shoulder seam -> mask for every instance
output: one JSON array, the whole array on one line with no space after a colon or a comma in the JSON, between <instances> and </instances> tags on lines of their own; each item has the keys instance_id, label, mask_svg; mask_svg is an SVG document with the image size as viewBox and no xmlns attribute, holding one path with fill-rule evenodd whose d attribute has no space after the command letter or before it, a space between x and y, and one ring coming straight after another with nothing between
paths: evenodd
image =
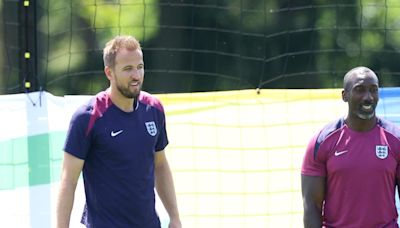
<instances>
[{"instance_id":1,"label":"shoulder seam","mask_svg":"<svg viewBox=\"0 0 400 228\"><path fill-rule=\"evenodd\" d=\"M344 118L340 118L340 119L334 121L330 123L323 127L317 137L314 147L314 159L316 158L320 145L331 135L339 129L340 129L343 127L344 123Z\"/></svg>"}]
</instances>

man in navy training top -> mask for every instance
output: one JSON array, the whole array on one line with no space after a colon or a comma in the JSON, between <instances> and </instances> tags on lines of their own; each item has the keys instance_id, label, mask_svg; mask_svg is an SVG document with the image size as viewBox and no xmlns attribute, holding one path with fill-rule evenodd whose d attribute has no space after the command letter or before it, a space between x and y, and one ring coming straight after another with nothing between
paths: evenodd
<instances>
[{"instance_id":1,"label":"man in navy training top","mask_svg":"<svg viewBox=\"0 0 400 228\"><path fill-rule=\"evenodd\" d=\"M102 228L118 227L141 228L160 228L160 222L155 209L155 188L170 217L169 228L180 228L181 224L178 211L172 175L166 157L164 150L168 143L166 130L165 115L162 104L153 96L141 90L144 78L144 69L143 54L139 43L133 36L118 36L107 43L103 51L104 71L110 83L110 87L94 96L87 104L80 107L72 117L66 139L59 197L57 204L57 228L69 227L71 211L73 206L74 194L79 176L82 170L86 197L86 203L81 222L87 227Z\"/></svg>"},{"instance_id":2,"label":"man in navy training top","mask_svg":"<svg viewBox=\"0 0 400 228\"><path fill-rule=\"evenodd\" d=\"M304 210L304 228L328 227L353 228L357 227L368 228L397 228L397 212L395 202L395 190L400 178L400 132L399 128L392 123L375 116L375 111L379 98L378 89L379 83L376 74L371 70L365 67L356 67L348 72L344 78L342 97L343 101L348 103L348 112L347 116L328 124L316 135L310 141L303 161L301 178Z\"/></svg>"}]
</instances>

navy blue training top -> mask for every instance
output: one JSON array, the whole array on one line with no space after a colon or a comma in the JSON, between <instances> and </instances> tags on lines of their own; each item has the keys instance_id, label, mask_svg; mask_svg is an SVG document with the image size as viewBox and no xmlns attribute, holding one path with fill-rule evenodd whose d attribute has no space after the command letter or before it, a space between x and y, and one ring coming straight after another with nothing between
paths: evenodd
<instances>
[{"instance_id":1,"label":"navy blue training top","mask_svg":"<svg viewBox=\"0 0 400 228\"><path fill-rule=\"evenodd\" d=\"M126 113L113 104L107 92L103 91L91 99L88 104L81 106L74 114L71 120L64 149L67 153L84 160L83 175L86 198L86 203L81 222L88 227L102 228L117 227L130 227L151 228L160 227L160 222L155 210L154 179L154 156L155 152L163 150L168 143L163 106L158 99L141 90L134 112Z\"/></svg>"}]
</instances>

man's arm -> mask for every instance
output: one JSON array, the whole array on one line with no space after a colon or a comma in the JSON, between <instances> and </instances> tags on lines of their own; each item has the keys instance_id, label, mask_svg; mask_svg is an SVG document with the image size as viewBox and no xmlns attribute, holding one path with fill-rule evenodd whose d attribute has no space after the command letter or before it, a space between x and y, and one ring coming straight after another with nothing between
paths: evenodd
<instances>
[{"instance_id":1,"label":"man's arm","mask_svg":"<svg viewBox=\"0 0 400 228\"><path fill-rule=\"evenodd\" d=\"M322 228L322 208L323 202L325 198L325 191L326 179L325 177L311 176L301 175L301 184L303 201L304 213L303 221L304 223L304 228Z\"/></svg>"},{"instance_id":2,"label":"man's arm","mask_svg":"<svg viewBox=\"0 0 400 228\"><path fill-rule=\"evenodd\" d=\"M58 198L57 205L57 228L67 228L69 227L71 212L73 207L74 197L75 192L78 179L81 172L84 164L84 160L82 160L64 151L63 168L62 167L61 181Z\"/></svg>"},{"instance_id":3,"label":"man's arm","mask_svg":"<svg viewBox=\"0 0 400 228\"><path fill-rule=\"evenodd\" d=\"M181 228L181 224L179 216L174 185L172 175L164 150L155 153L155 184L157 192L164 206L165 207L170 218L170 223L169 228Z\"/></svg>"}]
</instances>

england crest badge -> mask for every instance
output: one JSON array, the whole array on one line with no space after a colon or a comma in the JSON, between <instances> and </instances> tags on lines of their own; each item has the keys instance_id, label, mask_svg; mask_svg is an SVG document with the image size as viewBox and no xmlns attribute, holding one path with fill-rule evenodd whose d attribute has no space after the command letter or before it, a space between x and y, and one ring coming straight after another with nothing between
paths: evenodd
<instances>
[{"instance_id":1,"label":"england crest badge","mask_svg":"<svg viewBox=\"0 0 400 228\"><path fill-rule=\"evenodd\" d=\"M376 155L378 158L383 159L387 158L388 154L388 146L378 145L376 145Z\"/></svg>"},{"instance_id":2,"label":"england crest badge","mask_svg":"<svg viewBox=\"0 0 400 228\"><path fill-rule=\"evenodd\" d=\"M157 133L157 129L156 125L154 121L148 121L150 122L145 122L145 125L148 132L151 136L155 136Z\"/></svg>"}]
</instances>

